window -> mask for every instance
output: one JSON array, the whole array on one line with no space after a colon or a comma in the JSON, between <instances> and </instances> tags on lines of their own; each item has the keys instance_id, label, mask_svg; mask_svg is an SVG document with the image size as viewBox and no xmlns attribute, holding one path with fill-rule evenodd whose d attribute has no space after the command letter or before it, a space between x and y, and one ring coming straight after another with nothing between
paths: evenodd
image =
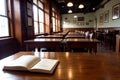
<instances>
[{"instance_id":1,"label":"window","mask_svg":"<svg viewBox=\"0 0 120 80\"><path fill-rule=\"evenodd\" d=\"M56 30L56 19L55 14L56 16L55 11L55 10L56 9L52 8L52 19L53 31L54 33Z\"/></svg>"},{"instance_id":2,"label":"window","mask_svg":"<svg viewBox=\"0 0 120 80\"><path fill-rule=\"evenodd\" d=\"M34 5L33 3L33 8L34 22L34 32L35 36L37 34L39 34L44 32L44 10L43 12L44 7L42 2L38 0L33 0Z\"/></svg>"},{"instance_id":3,"label":"window","mask_svg":"<svg viewBox=\"0 0 120 80\"><path fill-rule=\"evenodd\" d=\"M55 17L52 17L53 28L53 32L57 31L56 30L55 23Z\"/></svg>"},{"instance_id":4,"label":"window","mask_svg":"<svg viewBox=\"0 0 120 80\"><path fill-rule=\"evenodd\" d=\"M10 35L9 32L9 23L8 25L9 22L7 14L7 4L6 0L0 0L0 37L6 37Z\"/></svg>"}]
</instances>

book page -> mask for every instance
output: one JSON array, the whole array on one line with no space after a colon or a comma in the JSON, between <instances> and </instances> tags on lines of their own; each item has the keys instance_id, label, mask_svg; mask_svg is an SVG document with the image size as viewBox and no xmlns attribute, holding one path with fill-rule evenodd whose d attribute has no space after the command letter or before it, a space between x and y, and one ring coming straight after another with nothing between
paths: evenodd
<instances>
[{"instance_id":1,"label":"book page","mask_svg":"<svg viewBox=\"0 0 120 80\"><path fill-rule=\"evenodd\" d=\"M48 73L52 73L56 66L57 66L58 60L50 59L42 59L41 61L36 64L36 65L31 68L31 71L36 72L41 72Z\"/></svg>"},{"instance_id":2,"label":"book page","mask_svg":"<svg viewBox=\"0 0 120 80\"><path fill-rule=\"evenodd\" d=\"M4 66L4 69L15 70L28 70L26 69L30 68L38 62L40 61L40 58L32 55L24 55L12 61L8 64Z\"/></svg>"}]
</instances>

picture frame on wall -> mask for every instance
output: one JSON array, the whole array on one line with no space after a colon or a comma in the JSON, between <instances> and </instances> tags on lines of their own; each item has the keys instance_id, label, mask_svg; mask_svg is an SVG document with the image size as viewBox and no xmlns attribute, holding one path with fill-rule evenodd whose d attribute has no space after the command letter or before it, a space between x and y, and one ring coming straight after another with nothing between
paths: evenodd
<instances>
[{"instance_id":1,"label":"picture frame on wall","mask_svg":"<svg viewBox=\"0 0 120 80\"><path fill-rule=\"evenodd\" d=\"M108 10L104 12L104 21L105 23L109 22L109 10Z\"/></svg>"},{"instance_id":2,"label":"picture frame on wall","mask_svg":"<svg viewBox=\"0 0 120 80\"><path fill-rule=\"evenodd\" d=\"M99 23L102 24L103 24L104 18L104 14L102 14L104 13L100 14L99 19Z\"/></svg>"},{"instance_id":3,"label":"picture frame on wall","mask_svg":"<svg viewBox=\"0 0 120 80\"><path fill-rule=\"evenodd\" d=\"M120 18L120 4L117 4L113 6L112 13L112 19L114 20Z\"/></svg>"},{"instance_id":4,"label":"picture frame on wall","mask_svg":"<svg viewBox=\"0 0 120 80\"><path fill-rule=\"evenodd\" d=\"M78 21L84 21L84 17L78 17Z\"/></svg>"},{"instance_id":5,"label":"picture frame on wall","mask_svg":"<svg viewBox=\"0 0 120 80\"><path fill-rule=\"evenodd\" d=\"M77 24L79 26L84 26L84 23L86 22L82 21L78 21Z\"/></svg>"}]
</instances>

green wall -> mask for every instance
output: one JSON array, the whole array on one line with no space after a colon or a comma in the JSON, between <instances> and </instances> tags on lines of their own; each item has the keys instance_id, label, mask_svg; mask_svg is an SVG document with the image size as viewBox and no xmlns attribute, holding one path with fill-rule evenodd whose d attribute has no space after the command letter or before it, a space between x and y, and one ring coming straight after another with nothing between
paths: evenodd
<instances>
[{"instance_id":1,"label":"green wall","mask_svg":"<svg viewBox=\"0 0 120 80\"><path fill-rule=\"evenodd\" d=\"M112 19L113 11L113 6L118 4L119 2L120 4L120 0L112 0L108 2L104 7L105 8L101 8L95 12L95 16L97 17L97 26L98 28L102 28L103 26L103 28L116 27L120 27L120 18L119 18L115 20ZM109 11L109 17L108 22L104 22L104 20L103 21L102 25L101 23L100 25L100 15L103 14L104 15L107 10ZM104 16L103 16L103 19L106 17ZM120 11L120 8L119 9Z\"/></svg>"},{"instance_id":2,"label":"green wall","mask_svg":"<svg viewBox=\"0 0 120 80\"><path fill-rule=\"evenodd\" d=\"M85 14L81 13L77 13L75 14L63 14L62 17L62 24L63 28L89 28L87 27L91 28L94 27L94 21L95 17L94 13L87 13ZM74 18L74 16L80 17L84 17L84 21L78 21L78 18Z\"/></svg>"},{"instance_id":3,"label":"green wall","mask_svg":"<svg viewBox=\"0 0 120 80\"><path fill-rule=\"evenodd\" d=\"M113 12L112 14L113 10L113 6L118 4L119 3L120 5L120 0L110 0L105 6L96 11L97 12L83 14L83 13L66 14L63 14L62 17L62 27L65 28L97 28L95 27L100 28L105 28L116 27L120 27L120 18L113 20L112 18ZM73 18L75 17L73 16L84 17L84 21L78 21L78 20L77 18ZM108 10L108 19L106 23L105 19L105 15ZM102 16L101 19L101 23L100 20L100 16ZM96 22L97 19L97 24Z\"/></svg>"}]
</instances>

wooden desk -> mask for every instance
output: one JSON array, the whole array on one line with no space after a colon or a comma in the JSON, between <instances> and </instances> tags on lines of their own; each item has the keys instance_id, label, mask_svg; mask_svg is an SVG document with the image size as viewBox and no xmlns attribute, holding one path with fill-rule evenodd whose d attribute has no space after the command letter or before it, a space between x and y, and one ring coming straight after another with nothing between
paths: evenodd
<instances>
[{"instance_id":1,"label":"wooden desk","mask_svg":"<svg viewBox=\"0 0 120 80\"><path fill-rule=\"evenodd\" d=\"M65 43L66 41L67 47L66 51L71 51L72 48L89 48L87 49L91 50L96 53L97 51L97 43L98 43L100 42L96 39L89 39L75 38L67 38L69 39L64 39L63 43L64 42Z\"/></svg>"},{"instance_id":2,"label":"wooden desk","mask_svg":"<svg viewBox=\"0 0 120 80\"><path fill-rule=\"evenodd\" d=\"M68 35L71 34L69 35L73 34L75 35L80 33L75 32L69 32Z\"/></svg>"},{"instance_id":3,"label":"wooden desk","mask_svg":"<svg viewBox=\"0 0 120 80\"><path fill-rule=\"evenodd\" d=\"M69 34L64 38L85 38L85 35L75 34Z\"/></svg>"},{"instance_id":4,"label":"wooden desk","mask_svg":"<svg viewBox=\"0 0 120 80\"><path fill-rule=\"evenodd\" d=\"M90 53L78 53L60 52L55 52L57 53L51 52L52 53L48 52L44 53L43 52L39 53L27 52L20 52L4 59L0 60L0 80L120 80L120 61L120 55L118 55L107 53L102 53L94 55L88 54ZM53 74L33 73L31 72L10 71L3 71L3 65L9 62L10 61L15 59L23 55L31 55L40 56L40 58L45 58L58 59L60 62L56 68Z\"/></svg>"},{"instance_id":5,"label":"wooden desk","mask_svg":"<svg viewBox=\"0 0 120 80\"><path fill-rule=\"evenodd\" d=\"M57 34L65 36L70 32L68 31L64 31L66 32L57 33Z\"/></svg>"},{"instance_id":6,"label":"wooden desk","mask_svg":"<svg viewBox=\"0 0 120 80\"><path fill-rule=\"evenodd\" d=\"M35 38L37 39L28 40L24 41L26 46L26 51L28 51L32 50L36 48L52 48L56 51L61 51L60 47L61 43L61 40L63 39L49 38Z\"/></svg>"},{"instance_id":7,"label":"wooden desk","mask_svg":"<svg viewBox=\"0 0 120 80\"><path fill-rule=\"evenodd\" d=\"M44 36L46 35L42 35L40 36L36 36L36 38L61 38L61 39L65 37L62 35L48 35Z\"/></svg>"}]
</instances>

